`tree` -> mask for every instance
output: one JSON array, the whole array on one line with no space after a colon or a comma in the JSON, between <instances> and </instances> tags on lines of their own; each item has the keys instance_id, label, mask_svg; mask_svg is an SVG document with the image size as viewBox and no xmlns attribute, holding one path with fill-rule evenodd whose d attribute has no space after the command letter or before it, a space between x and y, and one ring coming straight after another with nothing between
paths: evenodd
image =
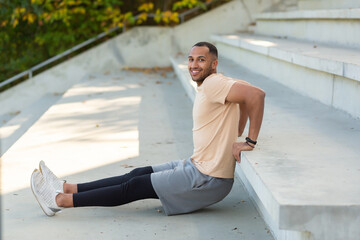
<instances>
[{"instance_id":1,"label":"tree","mask_svg":"<svg viewBox=\"0 0 360 240\"><path fill-rule=\"evenodd\" d=\"M112 28L116 26L122 27L124 26L129 27L142 24L153 25L173 25L179 23L179 12L198 6L204 7L204 1L196 0L182 0L178 1L166 0L149 1L145 0L36 0L2 0L0 3L0 46L1 50L0 61L0 82L41 62L70 48L73 46ZM154 14L156 17L148 18L149 14Z\"/></svg>"}]
</instances>

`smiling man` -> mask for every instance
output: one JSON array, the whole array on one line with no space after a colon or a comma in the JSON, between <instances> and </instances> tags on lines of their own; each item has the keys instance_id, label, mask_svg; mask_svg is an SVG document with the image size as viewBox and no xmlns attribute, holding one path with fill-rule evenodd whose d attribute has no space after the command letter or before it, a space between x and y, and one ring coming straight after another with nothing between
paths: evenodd
<instances>
[{"instance_id":1,"label":"smiling man","mask_svg":"<svg viewBox=\"0 0 360 240\"><path fill-rule=\"evenodd\" d=\"M191 77L197 84L198 92L195 99L193 109L193 132L194 150L192 156L186 160L174 161L159 165L138 168L125 175L102 179L97 181L79 184L70 184L59 180L47 166L44 162L40 162L39 169L35 169L31 176L31 186L35 196L46 215L53 216L63 208L94 206L117 206L142 199L155 198L160 199L166 215L189 213L208 206L220 201L227 196L231 189L234 181L235 160L240 163L240 151L249 151L255 148L263 117L265 92L260 89L251 85L247 82L230 78L217 73L218 56L216 47L208 42L199 42L192 47L188 57L188 66ZM249 132L245 142L236 142L237 136L241 135L248 118L250 119Z\"/></svg>"}]
</instances>

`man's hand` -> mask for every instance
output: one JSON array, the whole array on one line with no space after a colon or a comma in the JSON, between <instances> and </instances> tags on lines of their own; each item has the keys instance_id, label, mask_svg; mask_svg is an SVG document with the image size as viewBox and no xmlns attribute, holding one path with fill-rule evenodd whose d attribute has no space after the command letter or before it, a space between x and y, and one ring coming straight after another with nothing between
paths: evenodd
<instances>
[{"instance_id":1,"label":"man's hand","mask_svg":"<svg viewBox=\"0 0 360 240\"><path fill-rule=\"evenodd\" d=\"M253 149L253 148L249 146L246 142L234 142L233 145L232 152L233 150L233 155L238 163L242 162L240 157L241 151L252 151Z\"/></svg>"}]
</instances>

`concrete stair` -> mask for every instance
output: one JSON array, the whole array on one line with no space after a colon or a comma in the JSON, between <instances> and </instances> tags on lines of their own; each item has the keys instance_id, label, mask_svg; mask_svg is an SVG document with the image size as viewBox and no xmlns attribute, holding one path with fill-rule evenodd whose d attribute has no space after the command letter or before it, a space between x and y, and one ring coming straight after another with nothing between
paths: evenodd
<instances>
[{"instance_id":1,"label":"concrete stair","mask_svg":"<svg viewBox=\"0 0 360 240\"><path fill-rule=\"evenodd\" d=\"M214 36L213 39L216 43L220 53L232 59L242 65L289 87L306 96L317 100L325 104L344 111L356 118L360 117L360 56L358 50L337 47L333 47L296 40L282 39L267 37L254 34L235 34L237 35Z\"/></svg>"},{"instance_id":2,"label":"concrete stair","mask_svg":"<svg viewBox=\"0 0 360 240\"><path fill-rule=\"evenodd\" d=\"M343 9L360 8L360 1L348 0L301 0L299 1L298 2L298 8L299 10L318 9Z\"/></svg>"},{"instance_id":3,"label":"concrete stair","mask_svg":"<svg viewBox=\"0 0 360 240\"><path fill-rule=\"evenodd\" d=\"M268 13L258 14L254 33L238 33L230 35L217 35L212 38L216 43L220 52L242 65L285 85L307 96L346 112L356 118L360 118L360 47L358 39L360 39L360 9L333 9L329 10L314 10Z\"/></svg>"},{"instance_id":4,"label":"concrete stair","mask_svg":"<svg viewBox=\"0 0 360 240\"><path fill-rule=\"evenodd\" d=\"M273 233L276 239L296 240L325 239L350 239L355 240L360 233L358 227L360 223L360 190L358 186L360 179L360 151L358 147L360 140L360 122L350 116L309 98L303 96L283 85L241 66L236 62L223 57L219 62L219 71L229 76L247 81L267 91L265 116L259 140L259 145L255 151L242 153L242 163L237 165L236 172L246 187ZM196 91L186 68L187 64L182 58L172 58L173 67L191 99Z\"/></svg>"},{"instance_id":5,"label":"concrete stair","mask_svg":"<svg viewBox=\"0 0 360 240\"><path fill-rule=\"evenodd\" d=\"M299 1L299 10L284 12L269 12L256 15L256 23L252 27L252 33L239 32L226 35L214 35L212 39L218 48L221 57L219 65L220 72L235 78L242 79L262 88L267 92L265 116L257 151L242 153L242 163L237 166L236 172L243 182L273 233L277 240L333 240L338 239L357 240L360 235L360 189L357 185L360 181L360 152L358 146L360 139L360 45L360 9L355 9L360 6L354 1L320 1ZM194 97L196 88L187 72L187 62L179 58L172 58L172 63L190 98ZM325 2L330 2L327 10Z\"/></svg>"},{"instance_id":6,"label":"concrete stair","mask_svg":"<svg viewBox=\"0 0 360 240\"><path fill-rule=\"evenodd\" d=\"M291 38L319 43L335 45L353 48L360 48L360 8L355 9L331 9L309 10L282 12L263 13L256 15L256 24L255 33L260 35L273 36L285 38Z\"/></svg>"}]
</instances>

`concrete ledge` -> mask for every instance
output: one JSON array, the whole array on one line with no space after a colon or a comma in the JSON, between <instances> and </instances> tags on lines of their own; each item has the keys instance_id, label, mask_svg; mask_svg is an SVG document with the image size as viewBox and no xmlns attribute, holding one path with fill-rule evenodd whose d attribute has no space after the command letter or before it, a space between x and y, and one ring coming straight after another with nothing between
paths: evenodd
<instances>
[{"instance_id":1,"label":"concrete ledge","mask_svg":"<svg viewBox=\"0 0 360 240\"><path fill-rule=\"evenodd\" d=\"M360 118L360 60L356 51L342 48L331 48L317 45L315 49L313 44L296 41L285 40L246 34L237 34L239 35L213 36L221 53L232 59L236 62L242 65L274 80L300 93L305 96L315 99L325 104L347 112L356 118Z\"/></svg>"},{"instance_id":2,"label":"concrete ledge","mask_svg":"<svg viewBox=\"0 0 360 240\"><path fill-rule=\"evenodd\" d=\"M356 0L299 0L298 3L298 7L303 10L310 9L336 9L355 8L360 8L360 2Z\"/></svg>"},{"instance_id":3,"label":"concrete ledge","mask_svg":"<svg viewBox=\"0 0 360 240\"><path fill-rule=\"evenodd\" d=\"M358 81L360 81L360 59L358 53L352 49L338 48L322 46L319 46L309 43L291 40L273 38L247 34L239 34L237 35L230 35L220 36L216 35L211 38L217 42L221 42L236 47L242 48L291 63L316 70L338 75L344 77Z\"/></svg>"},{"instance_id":4,"label":"concrete ledge","mask_svg":"<svg viewBox=\"0 0 360 240\"><path fill-rule=\"evenodd\" d=\"M360 121L353 119L342 113L313 100L306 98L287 88L269 79L253 73L233 62L225 59L219 59L219 71L229 76L242 79L262 88L267 92L266 108L261 135L259 140L260 144L255 151L242 153L242 163L237 165L236 173L241 178L261 213L277 239L286 240L305 240L322 239L327 240L344 239L355 240L360 233L358 227L360 223L360 190L357 185L360 180L360 163L358 159L360 151L357 145L360 140ZM185 66L187 61L176 59L172 59L174 69L179 68L176 72L183 83L189 82L189 77ZM338 140L347 139L346 143Z\"/></svg>"},{"instance_id":5,"label":"concrete ledge","mask_svg":"<svg viewBox=\"0 0 360 240\"><path fill-rule=\"evenodd\" d=\"M306 10L298 11L278 12L274 12L264 13L258 14L255 16L257 20L261 20L266 19L273 20L296 19L349 19L347 20L356 19L360 19L360 8L358 9L336 9L328 10L330 9L318 10Z\"/></svg>"},{"instance_id":6,"label":"concrete ledge","mask_svg":"<svg viewBox=\"0 0 360 240\"><path fill-rule=\"evenodd\" d=\"M360 44L358 40L360 37L360 31L355 30L360 28L360 8L358 9L346 9L324 10L317 10L299 11L266 13L260 14L256 16L256 28L253 30L256 34L286 38L290 38L343 47L360 49Z\"/></svg>"}]
</instances>

